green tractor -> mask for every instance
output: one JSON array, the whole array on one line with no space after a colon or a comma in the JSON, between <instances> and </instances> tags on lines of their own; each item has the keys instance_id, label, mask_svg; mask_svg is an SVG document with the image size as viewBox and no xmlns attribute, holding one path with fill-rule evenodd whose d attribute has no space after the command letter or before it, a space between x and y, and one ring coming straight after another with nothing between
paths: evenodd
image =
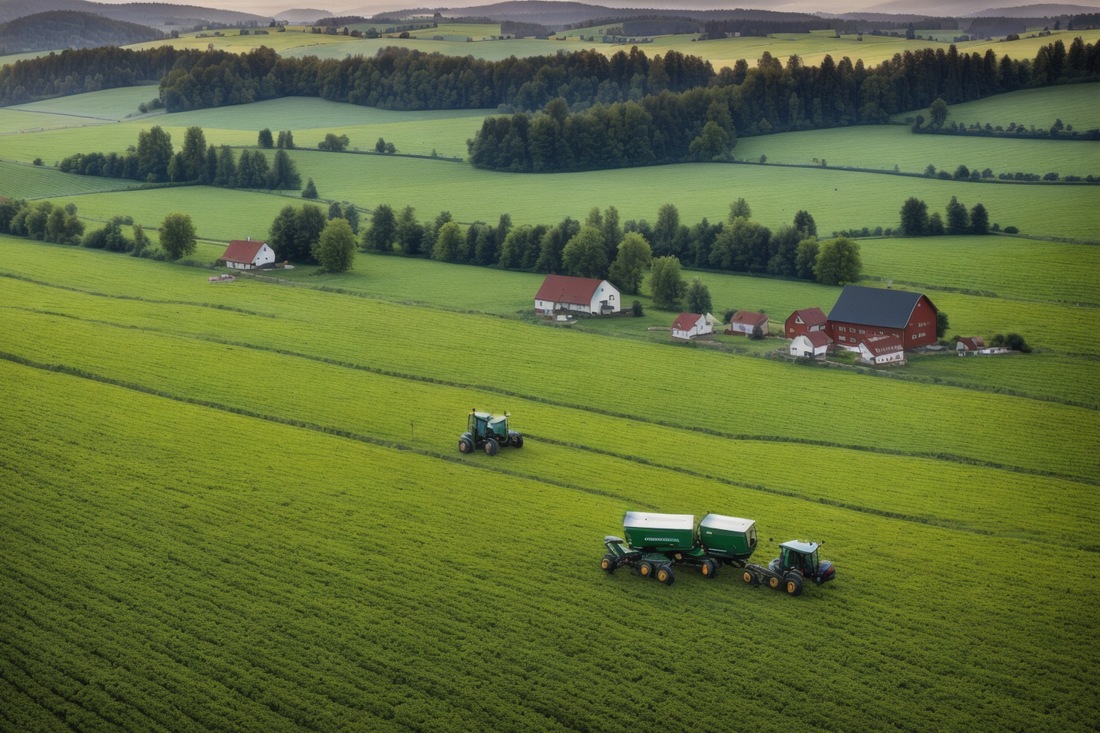
<instances>
[{"instance_id":1,"label":"green tractor","mask_svg":"<svg viewBox=\"0 0 1100 733\"><path fill-rule=\"evenodd\" d=\"M476 450L481 449L491 456L496 455L500 447L507 447L522 448L524 440L521 434L508 429L508 413L494 417L491 413L479 412L472 409L468 417L468 430L460 437L458 446L461 453L468 454L472 453Z\"/></svg>"},{"instance_id":2,"label":"green tractor","mask_svg":"<svg viewBox=\"0 0 1100 733\"><path fill-rule=\"evenodd\" d=\"M819 559L817 550L823 543L788 541L780 544L781 552L780 557L770 561L767 567L751 564L746 565L743 578L746 583L756 586L764 584L773 589L782 589L792 596L802 595L805 580L810 580L819 586L835 578L835 568L831 562Z\"/></svg>"}]
</instances>

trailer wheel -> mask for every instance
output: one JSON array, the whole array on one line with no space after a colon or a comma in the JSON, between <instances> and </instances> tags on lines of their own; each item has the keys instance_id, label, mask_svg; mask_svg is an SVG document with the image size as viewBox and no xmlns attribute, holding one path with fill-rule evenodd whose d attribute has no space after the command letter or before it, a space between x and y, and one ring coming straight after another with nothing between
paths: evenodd
<instances>
[{"instance_id":1,"label":"trailer wheel","mask_svg":"<svg viewBox=\"0 0 1100 733\"><path fill-rule=\"evenodd\" d=\"M666 585L672 585L674 581L674 575L670 566L665 564L658 567L656 578L662 583Z\"/></svg>"},{"instance_id":2,"label":"trailer wheel","mask_svg":"<svg viewBox=\"0 0 1100 733\"><path fill-rule=\"evenodd\" d=\"M486 440L484 447L485 452L490 456L494 456L498 453L499 445L495 439L490 438Z\"/></svg>"},{"instance_id":3,"label":"trailer wheel","mask_svg":"<svg viewBox=\"0 0 1100 733\"><path fill-rule=\"evenodd\" d=\"M703 576L709 579L713 579L717 577L719 563L712 559L708 559L703 562L702 571Z\"/></svg>"},{"instance_id":4,"label":"trailer wheel","mask_svg":"<svg viewBox=\"0 0 1100 733\"><path fill-rule=\"evenodd\" d=\"M616 562L617 558L611 553L608 553L603 556L601 563L601 568L609 574L612 574L616 568Z\"/></svg>"},{"instance_id":5,"label":"trailer wheel","mask_svg":"<svg viewBox=\"0 0 1100 733\"><path fill-rule=\"evenodd\" d=\"M648 561L642 561L639 566L639 574L644 578L649 578L653 576L655 571L654 565Z\"/></svg>"},{"instance_id":6,"label":"trailer wheel","mask_svg":"<svg viewBox=\"0 0 1100 733\"><path fill-rule=\"evenodd\" d=\"M754 584L755 586L754 579L752 573L746 570L743 574L743 579L745 583L750 584Z\"/></svg>"},{"instance_id":7,"label":"trailer wheel","mask_svg":"<svg viewBox=\"0 0 1100 733\"><path fill-rule=\"evenodd\" d=\"M803 580L802 576L794 572L790 572L786 577L785 588L789 595L798 596L802 594L803 590Z\"/></svg>"},{"instance_id":8,"label":"trailer wheel","mask_svg":"<svg viewBox=\"0 0 1100 733\"><path fill-rule=\"evenodd\" d=\"M768 578L768 584L770 588L774 589L778 589L780 586L780 578L777 576L772 576Z\"/></svg>"}]
</instances>

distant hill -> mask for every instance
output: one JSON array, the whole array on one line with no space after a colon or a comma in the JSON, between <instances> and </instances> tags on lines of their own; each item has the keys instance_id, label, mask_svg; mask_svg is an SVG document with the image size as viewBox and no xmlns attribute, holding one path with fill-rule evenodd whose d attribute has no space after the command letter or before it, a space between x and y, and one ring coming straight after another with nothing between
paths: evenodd
<instances>
[{"instance_id":1,"label":"distant hill","mask_svg":"<svg viewBox=\"0 0 1100 733\"><path fill-rule=\"evenodd\" d=\"M991 0L924 0L920 5L920 11L926 15L964 17L977 16L1029 17L1045 17L1094 11L1100 4L1100 0L1084 0L1076 5L1054 4L1045 4L1011 7L991 7ZM891 0L880 4L864 8L862 12L875 13L913 14L914 4L911 0Z\"/></svg>"},{"instance_id":2,"label":"distant hill","mask_svg":"<svg viewBox=\"0 0 1100 733\"><path fill-rule=\"evenodd\" d=\"M973 13L979 17L1006 17L1029 18L1055 17L1061 15L1075 15L1093 13L1097 12L1099 6L1088 6L1064 4L1039 4L1011 7L992 8Z\"/></svg>"},{"instance_id":3,"label":"distant hill","mask_svg":"<svg viewBox=\"0 0 1100 733\"><path fill-rule=\"evenodd\" d=\"M334 16L332 12L325 10L305 8L295 8L281 12L273 18L276 20L284 20L294 25L311 23L316 20L321 18Z\"/></svg>"},{"instance_id":4,"label":"distant hill","mask_svg":"<svg viewBox=\"0 0 1100 733\"><path fill-rule=\"evenodd\" d=\"M271 16L261 16L248 13L195 6L148 2L143 3L112 4L93 2L86 0L0 0L0 23L8 22L22 17L49 11L74 11L91 13L115 20L162 28L174 26L192 26L206 22L213 22L229 24L244 23L261 23L266 26L271 20Z\"/></svg>"},{"instance_id":5,"label":"distant hill","mask_svg":"<svg viewBox=\"0 0 1100 733\"><path fill-rule=\"evenodd\" d=\"M71 11L50 11L22 17L0 25L0 54L8 54L67 48L84 48L113 45L118 46L149 41L159 40L165 37L164 33L148 26L116 20L90 13Z\"/></svg>"}]
</instances>

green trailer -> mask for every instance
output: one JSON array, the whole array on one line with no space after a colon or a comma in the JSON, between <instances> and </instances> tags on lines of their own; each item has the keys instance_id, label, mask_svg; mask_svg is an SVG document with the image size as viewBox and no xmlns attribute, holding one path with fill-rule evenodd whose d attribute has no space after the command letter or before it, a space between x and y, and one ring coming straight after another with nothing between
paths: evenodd
<instances>
[{"instance_id":1,"label":"green trailer","mask_svg":"<svg viewBox=\"0 0 1100 733\"><path fill-rule=\"evenodd\" d=\"M673 564L698 566L705 577L714 579L723 564L743 567L754 551L757 543L755 523L751 520L709 513L696 525L694 515L647 513L629 511L622 522L625 539L614 536L605 536L604 541L607 551L600 566L610 574L620 567L629 567L643 577L654 577L669 586L674 581Z\"/></svg>"}]
</instances>

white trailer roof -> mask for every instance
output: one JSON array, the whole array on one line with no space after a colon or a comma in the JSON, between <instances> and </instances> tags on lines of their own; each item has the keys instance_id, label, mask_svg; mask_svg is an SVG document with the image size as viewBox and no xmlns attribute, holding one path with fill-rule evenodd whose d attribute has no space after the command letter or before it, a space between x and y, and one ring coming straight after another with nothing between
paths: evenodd
<instances>
[{"instance_id":1,"label":"white trailer roof","mask_svg":"<svg viewBox=\"0 0 1100 733\"><path fill-rule=\"evenodd\" d=\"M694 515L650 513L627 511L623 522L624 527L637 528L653 528L682 530L683 529L692 530L694 526Z\"/></svg>"},{"instance_id":2,"label":"white trailer roof","mask_svg":"<svg viewBox=\"0 0 1100 733\"><path fill-rule=\"evenodd\" d=\"M705 516L700 522L700 526L727 531L745 533L754 524L754 520L727 516L710 513Z\"/></svg>"}]
</instances>

